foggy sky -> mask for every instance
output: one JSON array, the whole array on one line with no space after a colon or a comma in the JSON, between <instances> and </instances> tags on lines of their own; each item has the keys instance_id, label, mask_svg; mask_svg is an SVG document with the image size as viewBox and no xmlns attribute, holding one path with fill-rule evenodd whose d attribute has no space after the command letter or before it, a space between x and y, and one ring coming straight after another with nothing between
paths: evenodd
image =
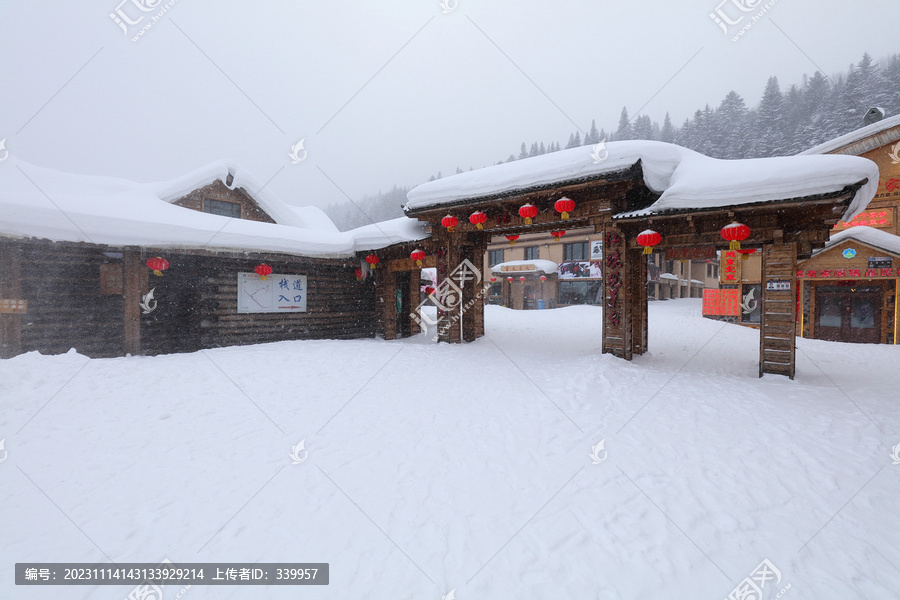
<instances>
[{"instance_id":1,"label":"foggy sky","mask_svg":"<svg viewBox=\"0 0 900 600\"><path fill-rule=\"evenodd\" d=\"M827 76L843 72L867 50L876 59L900 50L895 42L900 9L891 1L779 0L735 43L708 16L718 7L733 19L746 15L733 33L768 4L758 0L627 1L623 0L448 2L446 14L438 1L259 0L255 2L178 0L134 43L132 37L168 4L153 0L84 0L77 2L4 2L0 2L0 131L10 152L31 163L66 171L152 181L173 178L222 157L236 160L287 202L325 206L390 188L424 182L431 174L491 165L535 140L566 142L570 131L588 129L594 117L599 128L615 129L623 105L636 118L639 109L661 123L667 110L676 126L707 102L714 107L732 88L755 106L768 76L777 75L783 90L820 68ZM118 9L133 20L145 16L125 34L109 15ZM302 138L307 159L292 165L288 152ZM144 13L135 6L142 1L155 9ZM743 13L734 2L755 10Z\"/></svg>"}]
</instances>

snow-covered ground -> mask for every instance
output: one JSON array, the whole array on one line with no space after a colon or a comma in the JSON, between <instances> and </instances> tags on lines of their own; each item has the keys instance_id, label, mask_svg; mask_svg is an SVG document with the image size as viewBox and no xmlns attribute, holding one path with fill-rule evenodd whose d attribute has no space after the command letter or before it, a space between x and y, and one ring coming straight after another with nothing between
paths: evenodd
<instances>
[{"instance_id":1,"label":"snow-covered ground","mask_svg":"<svg viewBox=\"0 0 900 600\"><path fill-rule=\"evenodd\" d=\"M767 581L764 598L806 599L894 598L900 588L900 465L892 464L891 447L900 443L900 347L799 340L796 380L775 376L757 378L758 332L701 318L699 299L650 304L650 353L630 363L600 354L601 310L591 307L525 312L487 306L487 337L466 345L429 344L427 339L288 342L169 356L90 360L73 352L59 356L25 355L0 362L0 433L9 454L0 471L0 599L125 599L132 587L14 587L13 566L16 561L185 561L329 562L331 583L326 587L201 587L166 589L166 599L242 598L395 599L488 599L723 599L766 558L780 571L781 581ZM306 461L292 465L291 448L305 439Z\"/></svg>"}]
</instances>

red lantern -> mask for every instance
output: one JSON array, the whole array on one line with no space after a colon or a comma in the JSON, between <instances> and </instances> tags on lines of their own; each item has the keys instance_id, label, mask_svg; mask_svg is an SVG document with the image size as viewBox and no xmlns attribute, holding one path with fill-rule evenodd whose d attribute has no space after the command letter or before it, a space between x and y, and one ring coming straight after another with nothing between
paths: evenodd
<instances>
[{"instance_id":1,"label":"red lantern","mask_svg":"<svg viewBox=\"0 0 900 600\"><path fill-rule=\"evenodd\" d=\"M254 268L254 272L260 276L261 280L266 281L268 275L272 273L272 269L269 265L265 264L259 264Z\"/></svg>"},{"instance_id":2,"label":"red lantern","mask_svg":"<svg viewBox=\"0 0 900 600\"><path fill-rule=\"evenodd\" d=\"M490 279L491 283L495 283L497 280L497 278L495 277L491 277Z\"/></svg>"},{"instance_id":3,"label":"red lantern","mask_svg":"<svg viewBox=\"0 0 900 600\"><path fill-rule=\"evenodd\" d=\"M434 294L435 290L435 288L430 286L427 287L426 286L424 292L425 290L426 295L430 295Z\"/></svg>"},{"instance_id":4,"label":"red lantern","mask_svg":"<svg viewBox=\"0 0 900 600\"><path fill-rule=\"evenodd\" d=\"M740 250L740 242L749 237L751 231L749 227L741 223L733 222L732 223L722 228L720 233L723 239L730 242L729 249L732 250Z\"/></svg>"},{"instance_id":5,"label":"red lantern","mask_svg":"<svg viewBox=\"0 0 900 600\"><path fill-rule=\"evenodd\" d=\"M380 262L380 258L377 256L373 254L369 254L365 259L372 269L376 268L377 264Z\"/></svg>"},{"instance_id":6,"label":"red lantern","mask_svg":"<svg viewBox=\"0 0 900 600\"><path fill-rule=\"evenodd\" d=\"M641 232L637 237L638 244L644 247L643 252L644 255L652 254L652 248L661 242L662 237L658 232L648 229Z\"/></svg>"},{"instance_id":7,"label":"red lantern","mask_svg":"<svg viewBox=\"0 0 900 600\"><path fill-rule=\"evenodd\" d=\"M449 231L447 232L453 232L455 228L458 223L458 219L454 216L450 215L444 216L441 222L444 227Z\"/></svg>"},{"instance_id":8,"label":"red lantern","mask_svg":"<svg viewBox=\"0 0 900 600\"><path fill-rule=\"evenodd\" d=\"M575 207L575 202L567 197L563 197L556 201L554 206L556 211L560 213L563 220L567 220L569 217L569 213L573 211Z\"/></svg>"},{"instance_id":9,"label":"red lantern","mask_svg":"<svg viewBox=\"0 0 900 600\"><path fill-rule=\"evenodd\" d=\"M544 275L540 276L540 282L545 282L547 279L548 278Z\"/></svg>"},{"instance_id":10,"label":"red lantern","mask_svg":"<svg viewBox=\"0 0 900 600\"><path fill-rule=\"evenodd\" d=\"M482 230L483 226L487 219L487 215L483 212L479 211L470 214L469 221L477 227L477 229Z\"/></svg>"},{"instance_id":11,"label":"red lantern","mask_svg":"<svg viewBox=\"0 0 900 600\"><path fill-rule=\"evenodd\" d=\"M355 269L355 274L358 282L362 281L364 277L363 278L363 273L362 269L358 267L358 268Z\"/></svg>"},{"instance_id":12,"label":"red lantern","mask_svg":"<svg viewBox=\"0 0 900 600\"><path fill-rule=\"evenodd\" d=\"M754 248L755 249L741 249L737 250L742 256L741 255L741 260L747 260L749 257L749 255L753 254L758 250Z\"/></svg>"},{"instance_id":13,"label":"red lantern","mask_svg":"<svg viewBox=\"0 0 900 600\"><path fill-rule=\"evenodd\" d=\"M537 216L539 211L537 207L531 204L525 204L519 208L518 212L519 216L523 217L526 225L532 224L532 219Z\"/></svg>"},{"instance_id":14,"label":"red lantern","mask_svg":"<svg viewBox=\"0 0 900 600\"><path fill-rule=\"evenodd\" d=\"M511 283L513 281L513 277L509 276L508 278L507 276L507 281Z\"/></svg>"},{"instance_id":15,"label":"red lantern","mask_svg":"<svg viewBox=\"0 0 900 600\"><path fill-rule=\"evenodd\" d=\"M562 230L558 231L555 231L551 232L551 234L554 240L559 241L561 237L565 235L566 231Z\"/></svg>"},{"instance_id":16,"label":"red lantern","mask_svg":"<svg viewBox=\"0 0 900 600\"><path fill-rule=\"evenodd\" d=\"M417 266L422 267L422 261L425 259L426 255L424 251L420 249L416 249L410 254L410 258L416 261Z\"/></svg>"},{"instance_id":17,"label":"red lantern","mask_svg":"<svg viewBox=\"0 0 900 600\"><path fill-rule=\"evenodd\" d=\"M169 262L165 259L161 257L155 257L147 260L146 265L153 271L154 275L158 276L162 276L162 271L166 270L169 266Z\"/></svg>"},{"instance_id":18,"label":"red lantern","mask_svg":"<svg viewBox=\"0 0 900 600\"><path fill-rule=\"evenodd\" d=\"M516 240L521 236L517 235L507 235L506 237L510 242L511 245L514 245Z\"/></svg>"},{"instance_id":19,"label":"red lantern","mask_svg":"<svg viewBox=\"0 0 900 600\"><path fill-rule=\"evenodd\" d=\"M524 282L526 279L526 277L524 276L520 276L519 279L520 282Z\"/></svg>"}]
</instances>

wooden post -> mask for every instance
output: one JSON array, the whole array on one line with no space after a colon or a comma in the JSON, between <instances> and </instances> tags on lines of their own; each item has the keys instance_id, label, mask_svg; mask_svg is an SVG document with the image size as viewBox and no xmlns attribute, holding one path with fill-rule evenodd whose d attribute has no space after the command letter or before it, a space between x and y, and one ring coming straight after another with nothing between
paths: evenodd
<instances>
[{"instance_id":1,"label":"wooden post","mask_svg":"<svg viewBox=\"0 0 900 600\"><path fill-rule=\"evenodd\" d=\"M603 259L604 292L602 353L609 353L626 360L631 360L633 356L633 342L632 305L634 288L633 273L634 266L629 264L629 254L626 250L625 236L620 230L607 226L604 230Z\"/></svg>"},{"instance_id":2,"label":"wooden post","mask_svg":"<svg viewBox=\"0 0 900 600\"><path fill-rule=\"evenodd\" d=\"M626 262L628 266L629 294L630 300L632 353L640 356L647 351L648 337L648 330L647 257L642 253L642 249L631 249L626 252Z\"/></svg>"},{"instance_id":3,"label":"wooden post","mask_svg":"<svg viewBox=\"0 0 900 600\"><path fill-rule=\"evenodd\" d=\"M124 303L124 349L126 353L133 355L141 355L141 311L140 307L141 295L146 293L147 287L148 268L146 267L139 251L129 250L124 253L123 299Z\"/></svg>"},{"instance_id":4,"label":"wooden post","mask_svg":"<svg viewBox=\"0 0 900 600\"><path fill-rule=\"evenodd\" d=\"M759 376L768 373L786 375L793 380L795 374L796 334L796 284L797 247L795 242L781 244L764 244L762 254L760 337L760 353Z\"/></svg>"},{"instance_id":5,"label":"wooden post","mask_svg":"<svg viewBox=\"0 0 900 600\"><path fill-rule=\"evenodd\" d=\"M439 341L451 343L461 343L460 307L463 301L459 296L454 294L454 298L438 298L439 304L445 306L447 310L438 309L438 329ZM453 273L460 265L463 257L460 243L456 236L450 235L436 236L436 245L438 249L437 266L437 285L441 286L445 279L450 279Z\"/></svg>"},{"instance_id":6,"label":"wooden post","mask_svg":"<svg viewBox=\"0 0 900 600\"><path fill-rule=\"evenodd\" d=\"M6 299L23 300L23 296L21 276L21 249L14 243L0 243L0 298ZM22 354L22 323L23 315L19 314L2 313L0 317L0 358L10 358Z\"/></svg>"},{"instance_id":7,"label":"wooden post","mask_svg":"<svg viewBox=\"0 0 900 600\"><path fill-rule=\"evenodd\" d=\"M399 318L409 319L410 323L409 328L410 336L414 336L421 332L420 321L412 317L412 313L416 311L420 303L421 287L421 270L415 269L410 272L409 290L408 288L410 310L410 314L400 315Z\"/></svg>"},{"instance_id":8,"label":"wooden post","mask_svg":"<svg viewBox=\"0 0 900 600\"><path fill-rule=\"evenodd\" d=\"M482 258L487 246L478 244L479 245L465 245L460 254L477 268L478 275L473 274L473 278L465 282L463 289L463 301L464 311L462 333L464 342L470 342L484 335L484 296L486 292L486 286L490 286L488 274L482 273L479 267L483 262Z\"/></svg>"}]
</instances>

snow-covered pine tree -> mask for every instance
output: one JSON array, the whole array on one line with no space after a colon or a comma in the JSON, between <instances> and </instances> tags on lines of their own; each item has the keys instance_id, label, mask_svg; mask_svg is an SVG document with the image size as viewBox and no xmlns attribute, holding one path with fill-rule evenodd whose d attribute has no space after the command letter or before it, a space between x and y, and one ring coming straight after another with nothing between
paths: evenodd
<instances>
[{"instance_id":1,"label":"snow-covered pine tree","mask_svg":"<svg viewBox=\"0 0 900 600\"><path fill-rule=\"evenodd\" d=\"M623 107L620 117L618 128L612 138L616 140L627 140L634 139L632 128L628 114L627 108Z\"/></svg>"}]
</instances>

